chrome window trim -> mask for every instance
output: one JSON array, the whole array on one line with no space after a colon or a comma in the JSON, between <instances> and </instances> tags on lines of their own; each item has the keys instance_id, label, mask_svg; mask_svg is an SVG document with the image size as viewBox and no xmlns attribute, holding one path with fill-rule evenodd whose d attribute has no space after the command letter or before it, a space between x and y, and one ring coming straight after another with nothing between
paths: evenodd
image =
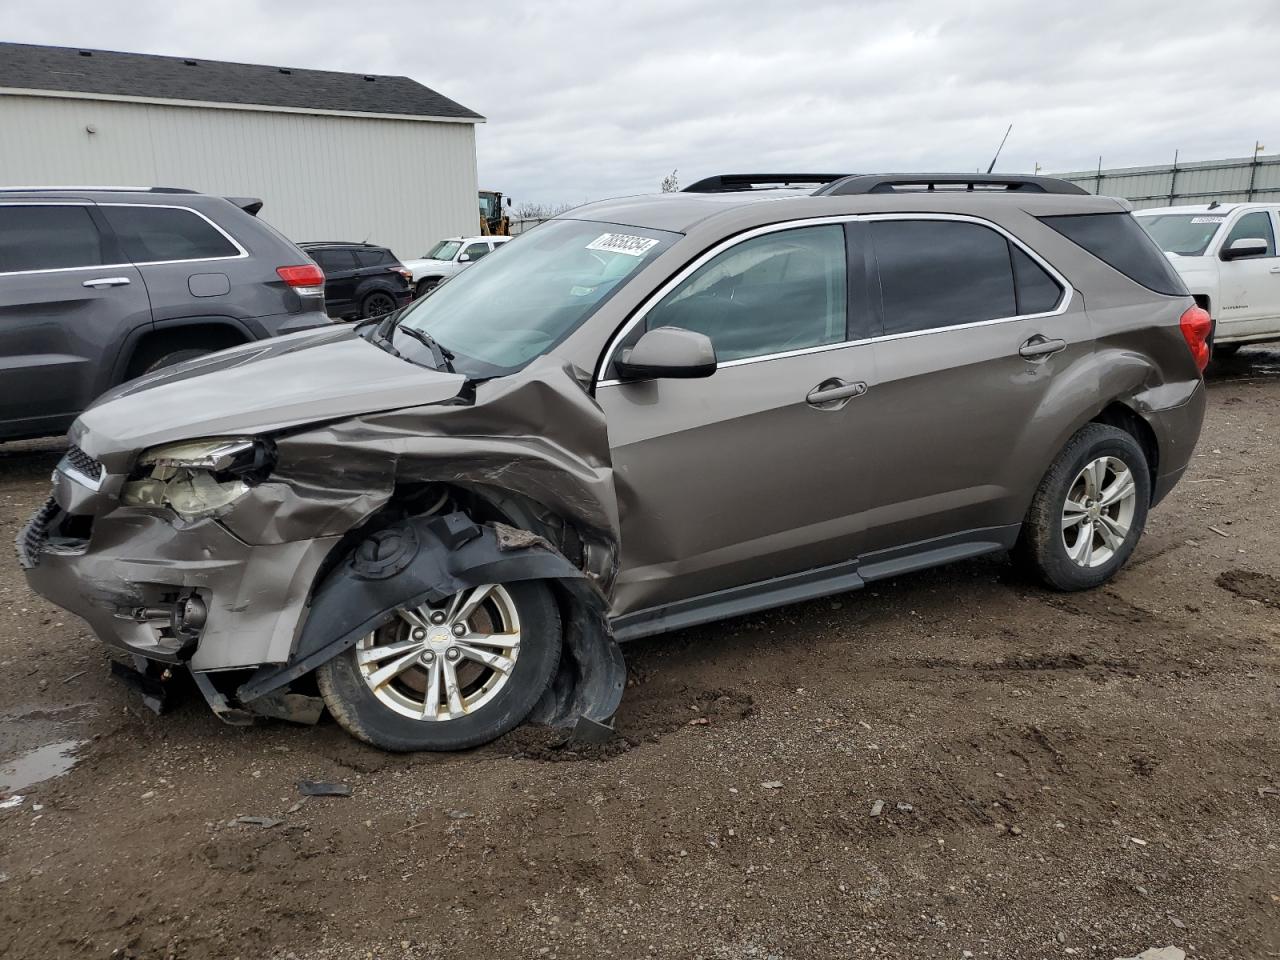
<instances>
[{"instance_id":1,"label":"chrome window trim","mask_svg":"<svg viewBox=\"0 0 1280 960\"><path fill-rule=\"evenodd\" d=\"M973 215L957 214L903 212L830 216L797 220L755 228L725 239L703 253L646 298L608 343L602 354L594 379L595 387L619 386L627 382L616 379L601 379L621 343L660 301L689 276L721 253L745 241L771 233L811 226L857 222L904 220L927 220L969 222L995 231L1014 244L1051 276L1063 291L1054 310L884 335L726 361L717 365L718 369L823 352L871 343L886 342L1022 320L1046 318L1064 314L1074 300L1075 290L1068 280L1051 264L1019 238L997 223Z\"/></svg>"},{"instance_id":2,"label":"chrome window trim","mask_svg":"<svg viewBox=\"0 0 1280 960\"><path fill-rule=\"evenodd\" d=\"M145 266L216 262L247 259L250 254L238 241L207 216L191 207L178 204L155 204L81 201L75 200L52 200L46 201L36 199L32 200L0 200L0 206L75 206L84 208L99 207L134 207L176 209L189 212L203 219L239 251L234 255L215 257L152 261L127 262L59 268L49 268L20 271L0 271L0 277L50 274L89 270L97 271Z\"/></svg>"},{"instance_id":3,"label":"chrome window trim","mask_svg":"<svg viewBox=\"0 0 1280 960\"><path fill-rule=\"evenodd\" d=\"M213 262L244 259L249 258L249 253L238 241L219 225L203 213L191 207L179 204L150 204L119 202L101 202L96 205L102 207L126 207L156 209L172 209L185 211L193 214L203 220L232 245L238 252L234 255L198 258L135 262L134 266L164 265L168 264Z\"/></svg>"}]
</instances>

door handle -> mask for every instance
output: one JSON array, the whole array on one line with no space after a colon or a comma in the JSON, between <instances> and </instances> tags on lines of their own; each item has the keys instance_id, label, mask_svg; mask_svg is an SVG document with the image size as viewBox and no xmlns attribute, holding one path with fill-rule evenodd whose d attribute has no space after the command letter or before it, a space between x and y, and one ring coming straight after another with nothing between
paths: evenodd
<instances>
[{"instance_id":1,"label":"door handle","mask_svg":"<svg viewBox=\"0 0 1280 960\"><path fill-rule=\"evenodd\" d=\"M843 406L849 400L862 395L868 390L866 382L847 382L837 378L829 378L811 389L806 396L806 402L812 406L822 409L837 409Z\"/></svg>"},{"instance_id":2,"label":"door handle","mask_svg":"<svg viewBox=\"0 0 1280 960\"><path fill-rule=\"evenodd\" d=\"M1026 359L1034 359L1045 358L1064 349L1068 345L1064 339L1052 339L1046 338L1041 335L1035 335L1023 343L1019 348L1019 355Z\"/></svg>"},{"instance_id":3,"label":"door handle","mask_svg":"<svg viewBox=\"0 0 1280 960\"><path fill-rule=\"evenodd\" d=\"M101 288L128 285L131 281L126 277L107 277L88 280L84 281L82 285L87 288Z\"/></svg>"},{"instance_id":4,"label":"door handle","mask_svg":"<svg viewBox=\"0 0 1280 960\"><path fill-rule=\"evenodd\" d=\"M1269 273L1276 274L1280 274L1280 266L1275 266L1270 269Z\"/></svg>"}]
</instances>

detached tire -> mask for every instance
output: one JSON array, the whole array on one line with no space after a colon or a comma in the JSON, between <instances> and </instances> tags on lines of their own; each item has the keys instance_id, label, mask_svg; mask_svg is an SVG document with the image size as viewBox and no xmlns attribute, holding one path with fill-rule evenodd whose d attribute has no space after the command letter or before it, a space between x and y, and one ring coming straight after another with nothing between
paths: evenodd
<instances>
[{"instance_id":1,"label":"detached tire","mask_svg":"<svg viewBox=\"0 0 1280 960\"><path fill-rule=\"evenodd\" d=\"M560 663L563 625L550 587L538 580L476 587L433 607L398 610L396 619L315 670L320 693L331 715L350 735L371 745L394 752L460 750L487 743L516 727L528 716L549 685Z\"/></svg>"},{"instance_id":2,"label":"detached tire","mask_svg":"<svg viewBox=\"0 0 1280 960\"><path fill-rule=\"evenodd\" d=\"M1112 578L1130 557L1145 527L1151 493L1149 465L1141 447L1129 433L1109 425L1090 423L1077 432L1064 447L1041 481L1028 512L1014 555L1019 565L1049 587L1066 592L1094 588Z\"/></svg>"}]
</instances>

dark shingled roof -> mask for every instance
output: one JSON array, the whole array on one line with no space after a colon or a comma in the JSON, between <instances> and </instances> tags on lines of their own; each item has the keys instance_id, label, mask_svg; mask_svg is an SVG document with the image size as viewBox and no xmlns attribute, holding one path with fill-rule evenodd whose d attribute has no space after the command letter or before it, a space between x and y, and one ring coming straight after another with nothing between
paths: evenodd
<instances>
[{"instance_id":1,"label":"dark shingled roof","mask_svg":"<svg viewBox=\"0 0 1280 960\"><path fill-rule=\"evenodd\" d=\"M96 94L338 111L483 120L481 115L407 77L370 75L85 49L0 42L0 87Z\"/></svg>"}]
</instances>

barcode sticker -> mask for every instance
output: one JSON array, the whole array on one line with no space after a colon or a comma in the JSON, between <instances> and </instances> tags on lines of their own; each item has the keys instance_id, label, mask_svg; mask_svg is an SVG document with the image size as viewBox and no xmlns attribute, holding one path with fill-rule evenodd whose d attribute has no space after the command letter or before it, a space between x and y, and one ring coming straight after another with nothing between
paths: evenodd
<instances>
[{"instance_id":1,"label":"barcode sticker","mask_svg":"<svg viewBox=\"0 0 1280 960\"><path fill-rule=\"evenodd\" d=\"M1195 224L1214 223L1221 223L1225 221L1226 217L1222 216L1217 217L1211 216L1199 216L1191 218L1191 223Z\"/></svg>"},{"instance_id":2,"label":"barcode sticker","mask_svg":"<svg viewBox=\"0 0 1280 960\"><path fill-rule=\"evenodd\" d=\"M636 257L641 257L660 242L654 239L631 235L607 233L600 236L587 245L586 249L623 254Z\"/></svg>"}]
</instances>

